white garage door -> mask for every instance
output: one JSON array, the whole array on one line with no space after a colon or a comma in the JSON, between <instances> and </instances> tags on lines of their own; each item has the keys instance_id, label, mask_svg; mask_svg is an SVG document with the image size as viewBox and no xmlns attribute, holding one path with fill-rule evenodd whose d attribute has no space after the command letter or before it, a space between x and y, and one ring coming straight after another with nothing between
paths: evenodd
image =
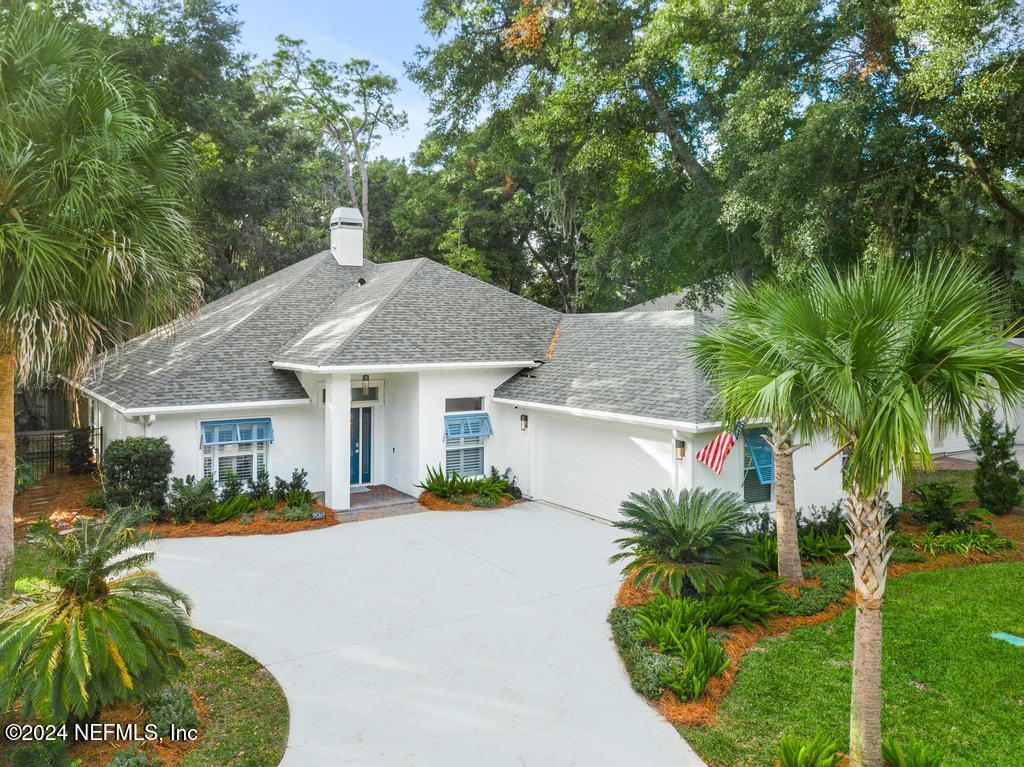
<instances>
[{"instance_id":1,"label":"white garage door","mask_svg":"<svg viewBox=\"0 0 1024 767\"><path fill-rule=\"evenodd\" d=\"M619 519L619 504L632 492L673 487L675 470L670 431L580 417L545 415L541 418L537 435L538 447L539 498L612 521Z\"/></svg>"}]
</instances>

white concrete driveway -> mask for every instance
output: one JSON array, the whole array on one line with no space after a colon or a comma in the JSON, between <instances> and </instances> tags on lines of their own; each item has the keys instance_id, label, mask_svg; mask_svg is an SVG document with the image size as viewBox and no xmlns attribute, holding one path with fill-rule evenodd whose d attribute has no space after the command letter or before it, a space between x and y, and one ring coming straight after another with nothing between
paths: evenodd
<instances>
[{"instance_id":1,"label":"white concrete driveway","mask_svg":"<svg viewBox=\"0 0 1024 767\"><path fill-rule=\"evenodd\" d=\"M616 530L606 525L537 503L526 503L506 510L469 513L426 513L340 525L324 530L277 536L167 540L156 543L158 572L193 597L195 626L235 644L261 661L278 678L289 700L291 723L285 767L381 766L502 767L506 765L690 767L703 764L672 729L630 689L605 623L619 579L615 567L607 564Z\"/></svg>"}]
</instances>

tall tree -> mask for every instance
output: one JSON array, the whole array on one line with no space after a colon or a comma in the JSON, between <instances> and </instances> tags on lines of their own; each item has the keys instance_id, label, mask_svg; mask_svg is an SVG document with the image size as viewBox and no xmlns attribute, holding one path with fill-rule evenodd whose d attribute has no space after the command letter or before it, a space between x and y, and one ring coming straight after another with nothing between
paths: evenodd
<instances>
[{"instance_id":1,"label":"tall tree","mask_svg":"<svg viewBox=\"0 0 1024 767\"><path fill-rule=\"evenodd\" d=\"M6 108L0 124L0 420L0 578L7 574L13 549L14 429L13 414L14 381L25 382L47 371L79 376L96 348L166 322L197 305L200 295L197 247L183 201L192 193L194 163L189 147L166 129L144 87L110 59L101 36L37 8L0 11L0 97Z\"/></svg>"},{"instance_id":2,"label":"tall tree","mask_svg":"<svg viewBox=\"0 0 1024 767\"><path fill-rule=\"evenodd\" d=\"M738 288L733 304L756 303L760 311L749 319L744 351L734 347L736 327L729 327L720 336L733 350L717 360L718 380L724 399L750 414L793 425L805 440L822 434L849 453L844 481L848 535L856 605L849 759L852 767L881 767L881 711L882 613L889 556L885 487L891 475L906 477L916 464L931 466L927 425L937 420L966 431L977 408L999 398L1007 406L1024 400L1024 349L1007 343L1005 296L979 266L954 261L906 266L883 261L876 268L858 267L846 274L833 274L818 266L796 286L767 281L749 290Z\"/></svg>"},{"instance_id":3,"label":"tall tree","mask_svg":"<svg viewBox=\"0 0 1024 767\"><path fill-rule=\"evenodd\" d=\"M369 196L369 163L383 131L398 131L407 125L407 115L395 108L393 100L398 88L396 79L383 73L379 67L364 59L353 59L342 65L311 56L301 40L278 35L278 48L265 70L268 85L284 94L306 113L309 120L321 127L330 146L336 151L342 162L345 183L352 206L361 209L365 231L370 219ZM358 194L352 168L354 161L359 178Z\"/></svg>"}]
</instances>

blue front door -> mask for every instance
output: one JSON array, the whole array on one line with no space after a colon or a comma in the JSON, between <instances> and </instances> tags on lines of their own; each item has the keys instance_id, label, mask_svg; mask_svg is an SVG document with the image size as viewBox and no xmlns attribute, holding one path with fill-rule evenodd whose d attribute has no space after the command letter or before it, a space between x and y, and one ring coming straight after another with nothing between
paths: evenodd
<instances>
[{"instance_id":1,"label":"blue front door","mask_svg":"<svg viewBox=\"0 0 1024 767\"><path fill-rule=\"evenodd\" d=\"M372 407L367 407L351 407L350 432L351 447L350 456L350 485L362 485L369 484L371 480L372 432Z\"/></svg>"}]
</instances>

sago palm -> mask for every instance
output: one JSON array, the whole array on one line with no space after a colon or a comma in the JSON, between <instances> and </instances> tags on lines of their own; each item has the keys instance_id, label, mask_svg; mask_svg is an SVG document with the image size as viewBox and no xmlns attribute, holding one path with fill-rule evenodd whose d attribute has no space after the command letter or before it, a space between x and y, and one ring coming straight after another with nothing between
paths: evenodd
<instances>
[{"instance_id":1,"label":"sago palm","mask_svg":"<svg viewBox=\"0 0 1024 767\"><path fill-rule=\"evenodd\" d=\"M774 410L755 410L766 405L757 398L756 389L731 385L739 379L760 375L772 378L777 371L762 367L770 357L762 352L777 344L778 318L767 316L773 307L760 298L767 287L756 289L737 283L730 291L727 302L728 310L723 320L706 326L702 335L695 341L692 349L697 365L716 392L715 401L719 417L727 424L743 419L768 422L768 431L764 438L773 450L777 573L788 585L799 586L804 582L799 549L793 454L800 446L790 414L803 408L806 392L796 382L786 390L786 397L773 402Z\"/></svg>"},{"instance_id":2,"label":"sago palm","mask_svg":"<svg viewBox=\"0 0 1024 767\"><path fill-rule=\"evenodd\" d=\"M194 306L200 295L195 273L198 250L182 203L192 189L193 163L188 145L167 133L144 88L108 57L95 33L55 19L46 9L27 3L0 7L0 373L0 579L6 574L13 546L12 521L14 461L13 420L14 385L45 373L80 375L96 348L163 323Z\"/></svg>"},{"instance_id":3,"label":"sago palm","mask_svg":"<svg viewBox=\"0 0 1024 767\"><path fill-rule=\"evenodd\" d=\"M632 576L634 585L648 580L650 586L677 595L690 587L700 593L720 587L729 576L750 563L752 553L740 527L747 517L744 505L734 493L694 488L674 493L670 490L652 490L642 493L632 493L619 507L624 518L613 525L629 535L615 541L624 550L611 557L612 562L627 561L622 574Z\"/></svg>"},{"instance_id":4,"label":"sago palm","mask_svg":"<svg viewBox=\"0 0 1024 767\"><path fill-rule=\"evenodd\" d=\"M848 536L856 599L855 638L850 734L850 759L852 767L881 767L881 679L882 609L889 556L885 488L890 475L905 477L915 465L929 466L928 425L936 421L966 430L977 408L1000 399L1007 407L1021 401L1024 384L1024 349L1007 344L1006 297L979 268L951 261L915 266L883 264L874 269L860 268L838 275L816 267L800 285L761 284L748 296L760 309L759 327L748 342L747 365L737 367L719 381L724 400L745 403L748 411L791 423L803 439L823 434L850 456L844 479Z\"/></svg>"},{"instance_id":5,"label":"sago palm","mask_svg":"<svg viewBox=\"0 0 1024 767\"><path fill-rule=\"evenodd\" d=\"M34 583L26 594L13 598L0 613L0 708L5 711L18 707L22 714L50 721L87 718L109 703L136 698L163 685L184 667L180 651L193 645L188 616L190 605L188 598L145 569L154 555L138 548L147 539L134 529L144 516L136 509L122 509L111 512L105 521L79 520L70 535L61 535L43 523L34 530L34 541L51 559L55 569L51 582Z\"/></svg>"}]
</instances>

